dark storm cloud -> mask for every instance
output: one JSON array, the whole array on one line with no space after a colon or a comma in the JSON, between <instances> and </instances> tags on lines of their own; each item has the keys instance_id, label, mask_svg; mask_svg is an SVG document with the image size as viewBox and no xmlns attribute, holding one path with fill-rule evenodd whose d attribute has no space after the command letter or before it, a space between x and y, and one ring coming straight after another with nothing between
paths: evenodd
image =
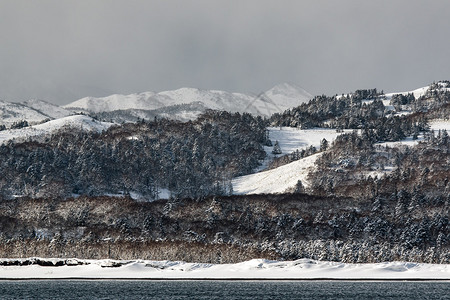
<instances>
[{"instance_id":1,"label":"dark storm cloud","mask_svg":"<svg viewBox=\"0 0 450 300\"><path fill-rule=\"evenodd\" d=\"M358 1L192 1L117 1L107 0L85 1L4 1L0 0L0 99L20 101L30 98L41 98L62 104L87 95L102 96L114 93L127 93L151 90L158 91L188 86L203 88L257 93L281 82L293 82L316 94L333 94L374 87L388 91L412 89L440 79L450 79L449 1Z\"/></svg>"}]
</instances>

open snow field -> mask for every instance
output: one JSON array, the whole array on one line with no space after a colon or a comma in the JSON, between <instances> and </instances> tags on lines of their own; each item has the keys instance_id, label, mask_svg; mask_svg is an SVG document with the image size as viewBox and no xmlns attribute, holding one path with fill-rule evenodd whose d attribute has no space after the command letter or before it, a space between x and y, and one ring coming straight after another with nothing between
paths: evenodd
<instances>
[{"instance_id":1,"label":"open snow field","mask_svg":"<svg viewBox=\"0 0 450 300\"><path fill-rule=\"evenodd\" d=\"M298 149L300 150L308 147L312 145L318 149L323 138L324 138L330 143L341 133L337 133L335 129L317 128L303 130L301 129L289 127L269 127L269 137L273 144L278 141L283 154L288 154L293 152ZM272 158L275 156L272 153L273 147L264 146L264 148L268 156ZM351 132L351 130L347 130L346 132Z\"/></svg>"},{"instance_id":2,"label":"open snow field","mask_svg":"<svg viewBox=\"0 0 450 300\"><path fill-rule=\"evenodd\" d=\"M89 264L72 266L61 266L57 267L33 265L23 266L0 266L0 279L23 279L44 278L48 279L67 278L93 278L112 279L116 278L131 279L238 279L319 279L324 278L333 279L431 279L450 280L450 264L430 264L403 262L391 262L368 264L349 264L336 262L316 261L308 259L301 259L294 261L273 261L262 259L254 259L246 262L231 264L216 264L176 262L170 261L148 261L144 260L124 261L98 260L81 260ZM112 267L115 262L121 262L122 266Z\"/></svg>"},{"instance_id":3,"label":"open snow field","mask_svg":"<svg viewBox=\"0 0 450 300\"><path fill-rule=\"evenodd\" d=\"M249 194L272 193L282 193L294 188L299 179L306 188L308 185L307 176L311 167L313 167L316 159L322 154L318 153L294 162L293 162L274 169L235 178L232 182L234 194ZM312 145L318 149L323 138L325 138L330 144L341 133L337 133L335 129L329 129L319 128L303 130L289 127L269 127L269 136L273 144L278 141L283 154L288 154L293 152L298 149L300 150L308 147ZM272 152L273 147L263 147L268 155L261 168L264 169L275 156ZM352 131L348 129L346 132Z\"/></svg>"},{"instance_id":4,"label":"open snow field","mask_svg":"<svg viewBox=\"0 0 450 300\"><path fill-rule=\"evenodd\" d=\"M308 187L307 177L309 170L313 167L316 160L322 153L318 153L307 157L279 167L274 169L235 178L232 182L234 194L253 194L276 193L282 193L289 192L289 190L294 188L299 180L301 181L304 187Z\"/></svg>"}]
</instances>

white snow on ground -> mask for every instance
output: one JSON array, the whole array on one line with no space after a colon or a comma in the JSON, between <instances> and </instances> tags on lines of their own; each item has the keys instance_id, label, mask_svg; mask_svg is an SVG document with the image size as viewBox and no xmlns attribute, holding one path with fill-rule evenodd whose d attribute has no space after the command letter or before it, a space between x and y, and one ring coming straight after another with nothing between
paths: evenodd
<instances>
[{"instance_id":1,"label":"white snow on ground","mask_svg":"<svg viewBox=\"0 0 450 300\"><path fill-rule=\"evenodd\" d=\"M289 154L293 152L298 149L300 150L308 147L311 145L318 149L323 138L325 138L330 144L341 133L337 133L335 129L316 128L303 130L301 129L289 127L269 127L269 137L273 144L278 141L283 154ZM268 147L264 147L266 152L269 157L273 158L274 155L272 153L273 147ZM346 130L346 132L351 132L351 130Z\"/></svg>"},{"instance_id":2,"label":"white snow on ground","mask_svg":"<svg viewBox=\"0 0 450 300\"><path fill-rule=\"evenodd\" d=\"M387 146L391 148L402 146L405 146L412 147L418 144L419 142L424 140L424 139L423 135L418 135L418 138L415 140L414 141L412 137L408 137L402 140L398 141L390 142L385 142L375 144L378 146Z\"/></svg>"},{"instance_id":3,"label":"white snow on ground","mask_svg":"<svg viewBox=\"0 0 450 300\"><path fill-rule=\"evenodd\" d=\"M299 180L301 181L304 187L308 187L308 182L306 178L311 168L313 167L316 160L322 153L318 153L307 157L279 167L274 169L239 177L232 180L233 192L235 194L253 194L276 193L282 193L287 192L291 189L294 188Z\"/></svg>"},{"instance_id":4,"label":"white snow on ground","mask_svg":"<svg viewBox=\"0 0 450 300\"><path fill-rule=\"evenodd\" d=\"M265 171L235 178L232 182L234 194L282 193L294 187L300 179L305 187L309 186L306 178L309 172L310 168L314 166L315 161L321 154L316 154L305 158L282 166L275 169ZM341 133L337 133L335 129L326 129L320 128L303 130L289 127L269 127L269 137L273 144L278 141L283 154L289 154L298 149L300 150L308 147L312 145L319 149L322 139L325 138L330 144ZM273 147L264 147L267 157L260 169L267 167L267 163L275 157L272 153Z\"/></svg>"},{"instance_id":5,"label":"white snow on ground","mask_svg":"<svg viewBox=\"0 0 450 300\"><path fill-rule=\"evenodd\" d=\"M389 101L391 99L393 95L397 94L401 94L406 96L407 95L411 93L415 95L413 96L417 99L425 94L427 90L428 90L430 86L424 86L426 87L419 88L412 91L402 92L398 92L385 94L387 98L388 97Z\"/></svg>"},{"instance_id":6,"label":"white snow on ground","mask_svg":"<svg viewBox=\"0 0 450 300\"><path fill-rule=\"evenodd\" d=\"M44 278L48 279L79 278L95 278L112 279L116 278L143 279L256 279L384 279L431 279L450 280L450 264L430 264L403 262L392 262L369 264L350 264L335 262L316 261L308 259L301 259L294 261L273 261L262 259L254 259L246 262L231 264L216 264L176 262L170 261L149 261L145 260L123 261L117 261L125 264L119 267L111 267L116 261L106 260L84 260L89 265L79 265L54 267L33 265L25 266L0 266L0 279L23 279Z\"/></svg>"},{"instance_id":7,"label":"white snow on ground","mask_svg":"<svg viewBox=\"0 0 450 300\"><path fill-rule=\"evenodd\" d=\"M19 129L15 129L0 131L0 144L4 142L12 139L32 137L40 136L46 134L50 133L65 126L67 126L84 129L85 130L90 131L94 130L99 132L108 128L114 124L110 123L97 121L92 118L88 116L82 115L75 115L54 120L41 124L27 127Z\"/></svg>"},{"instance_id":8,"label":"white snow on ground","mask_svg":"<svg viewBox=\"0 0 450 300\"><path fill-rule=\"evenodd\" d=\"M446 130L450 135L450 119L445 120L441 119L436 119L429 122L430 128L430 130L436 130L434 131L442 130Z\"/></svg>"}]
</instances>

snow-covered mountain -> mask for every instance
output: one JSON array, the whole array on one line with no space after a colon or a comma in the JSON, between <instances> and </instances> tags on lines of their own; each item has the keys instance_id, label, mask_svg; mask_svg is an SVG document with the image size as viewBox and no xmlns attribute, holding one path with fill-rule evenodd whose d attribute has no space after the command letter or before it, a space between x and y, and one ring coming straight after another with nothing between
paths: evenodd
<instances>
[{"instance_id":1,"label":"snow-covered mountain","mask_svg":"<svg viewBox=\"0 0 450 300\"><path fill-rule=\"evenodd\" d=\"M152 92L148 92L126 95L113 95L99 98L91 97L86 97L63 106L64 108L72 110L78 110L97 113L131 109L146 110L154 110L166 107L185 104L198 103L206 108L241 113L246 112L259 115L268 116L276 112L281 112L287 109L298 105L311 99L313 96L301 88L290 84L281 84L263 93L256 95L240 93L233 93L217 90L204 90L193 88L184 88L156 93Z\"/></svg>"},{"instance_id":2,"label":"snow-covered mountain","mask_svg":"<svg viewBox=\"0 0 450 300\"><path fill-rule=\"evenodd\" d=\"M73 112L54 104L49 103L43 100L32 99L21 103L15 103L3 101L0 100L0 125L4 125L8 127L14 123L26 120L30 124L37 124L49 119L57 119L69 116L74 113Z\"/></svg>"},{"instance_id":3,"label":"snow-covered mountain","mask_svg":"<svg viewBox=\"0 0 450 300\"><path fill-rule=\"evenodd\" d=\"M47 116L52 119L56 119L66 117L72 114L72 112L57 105L47 102L43 100L36 99L32 99L21 103Z\"/></svg>"},{"instance_id":4,"label":"snow-covered mountain","mask_svg":"<svg viewBox=\"0 0 450 300\"><path fill-rule=\"evenodd\" d=\"M124 95L116 94L105 97L95 98L97 97L85 97L83 98L63 106L65 108L72 109L76 109L98 113L99 112L107 112L119 110L136 109L142 109L151 110L159 108L165 106L164 104L159 102L152 98L156 94L152 92L145 92L143 93L137 93L128 95Z\"/></svg>"},{"instance_id":5,"label":"snow-covered mountain","mask_svg":"<svg viewBox=\"0 0 450 300\"><path fill-rule=\"evenodd\" d=\"M16 122L21 122L19 121L25 120L29 123L38 123L48 118L47 115L23 104L17 103L13 103L0 100L0 125L4 125L8 127L12 124Z\"/></svg>"}]
</instances>

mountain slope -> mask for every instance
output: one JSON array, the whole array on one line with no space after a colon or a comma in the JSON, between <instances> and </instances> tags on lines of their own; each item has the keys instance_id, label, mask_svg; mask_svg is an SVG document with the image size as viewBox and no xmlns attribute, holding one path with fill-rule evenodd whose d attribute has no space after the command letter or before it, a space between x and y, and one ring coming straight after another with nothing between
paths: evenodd
<instances>
[{"instance_id":1,"label":"mountain slope","mask_svg":"<svg viewBox=\"0 0 450 300\"><path fill-rule=\"evenodd\" d=\"M43 100L36 99L32 99L21 103L27 106L53 119L56 119L66 117L72 114L72 112L54 104L49 103Z\"/></svg>"},{"instance_id":2,"label":"mountain slope","mask_svg":"<svg viewBox=\"0 0 450 300\"><path fill-rule=\"evenodd\" d=\"M29 123L38 123L48 118L48 116L34 109L23 104L17 103L13 103L0 100L0 125L5 125L8 127L12 124L20 121L25 120Z\"/></svg>"},{"instance_id":3,"label":"mountain slope","mask_svg":"<svg viewBox=\"0 0 450 300\"><path fill-rule=\"evenodd\" d=\"M134 109L141 110L153 110L165 107L185 104L198 103L206 108L234 112L238 112L242 113L246 112L258 115L269 116L276 112L280 112L309 100L312 96L301 88L288 84L280 84L264 93L257 95L238 93L233 93L217 90L204 90L193 88L184 88L156 93L152 92L146 92L137 94L123 95L113 95L99 98L91 97L86 97L63 106L65 109L87 111L95 113Z\"/></svg>"},{"instance_id":4,"label":"mountain slope","mask_svg":"<svg viewBox=\"0 0 450 300\"><path fill-rule=\"evenodd\" d=\"M86 97L65 105L61 107L66 108L72 108L86 110L92 112L106 112L118 110L135 109L148 109L146 110L156 109L165 106L163 103L161 103L152 97L156 94L152 92L145 92L143 93L137 93L128 95L124 95L116 94L105 97L95 98L97 97Z\"/></svg>"},{"instance_id":5,"label":"mountain slope","mask_svg":"<svg viewBox=\"0 0 450 300\"><path fill-rule=\"evenodd\" d=\"M298 181L302 182L303 186L308 187L307 176L310 170L314 167L314 163L321 154L322 153L318 153L293 162L275 169L236 178L232 182L234 194L261 194L284 193L292 192L295 188Z\"/></svg>"}]
</instances>

